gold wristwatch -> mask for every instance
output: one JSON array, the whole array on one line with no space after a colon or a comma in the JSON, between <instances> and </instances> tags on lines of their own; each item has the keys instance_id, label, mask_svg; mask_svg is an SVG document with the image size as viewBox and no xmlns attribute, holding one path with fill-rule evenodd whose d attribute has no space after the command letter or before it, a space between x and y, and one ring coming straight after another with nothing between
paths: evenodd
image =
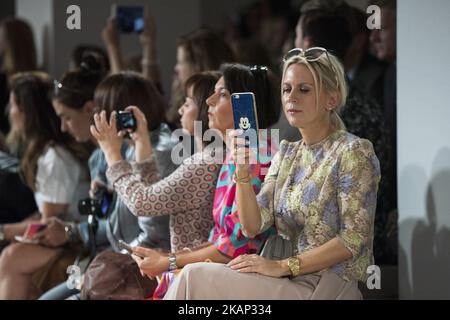
<instances>
[{"instance_id":1,"label":"gold wristwatch","mask_svg":"<svg viewBox=\"0 0 450 320\"><path fill-rule=\"evenodd\" d=\"M301 262L300 258L299 258L296 256L292 256L288 258L288 266L291 273L291 276L294 277L298 276L300 274Z\"/></svg>"}]
</instances>

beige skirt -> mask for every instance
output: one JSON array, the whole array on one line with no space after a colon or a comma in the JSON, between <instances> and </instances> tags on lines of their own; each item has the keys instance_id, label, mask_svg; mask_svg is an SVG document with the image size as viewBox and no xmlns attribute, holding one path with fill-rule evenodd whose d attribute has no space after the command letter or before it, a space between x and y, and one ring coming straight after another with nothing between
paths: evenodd
<instances>
[{"instance_id":1,"label":"beige skirt","mask_svg":"<svg viewBox=\"0 0 450 320\"><path fill-rule=\"evenodd\" d=\"M346 281L331 271L327 271L321 274L311 274L297 277L293 279L285 278L275 278L253 273L240 273L227 267L223 264L215 263L195 263L186 266L171 285L164 298L166 300L222 300L226 299L245 300L333 300L339 299L350 300L360 300L362 297L356 281Z\"/></svg>"}]
</instances>

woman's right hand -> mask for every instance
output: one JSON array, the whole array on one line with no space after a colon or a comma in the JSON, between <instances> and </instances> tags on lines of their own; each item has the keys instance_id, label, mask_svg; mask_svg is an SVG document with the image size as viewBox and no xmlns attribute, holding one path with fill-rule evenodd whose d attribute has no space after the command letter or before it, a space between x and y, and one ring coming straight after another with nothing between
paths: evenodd
<instances>
[{"instance_id":1,"label":"woman's right hand","mask_svg":"<svg viewBox=\"0 0 450 320\"><path fill-rule=\"evenodd\" d=\"M62 221L55 217L49 217L46 222L47 227L42 231L38 233L33 236L33 240L36 240L41 245L53 248L60 247L66 244L68 241L66 237L65 225Z\"/></svg>"},{"instance_id":2,"label":"woman's right hand","mask_svg":"<svg viewBox=\"0 0 450 320\"><path fill-rule=\"evenodd\" d=\"M242 130L230 130L227 134L227 143L230 147L231 151L231 159L236 166L236 173L235 173L238 178L243 178L249 176L249 166L251 158L250 149L246 145L246 139L238 137L242 134Z\"/></svg>"},{"instance_id":3,"label":"woman's right hand","mask_svg":"<svg viewBox=\"0 0 450 320\"><path fill-rule=\"evenodd\" d=\"M154 46L156 41L156 37L157 29L155 19L147 5L146 5L144 9L144 27L142 32L139 38L142 46Z\"/></svg>"},{"instance_id":4,"label":"woman's right hand","mask_svg":"<svg viewBox=\"0 0 450 320\"><path fill-rule=\"evenodd\" d=\"M106 26L104 28L101 33L102 38L106 46L118 46L119 44L119 34L116 25L116 18L112 17L108 18Z\"/></svg>"},{"instance_id":5,"label":"woman's right hand","mask_svg":"<svg viewBox=\"0 0 450 320\"><path fill-rule=\"evenodd\" d=\"M99 146L103 152L108 165L110 167L115 163L122 160L121 149L123 138L118 134L117 129L116 123L117 117L116 110L111 113L109 123L106 116L106 111L102 110L99 115L98 113L94 114L94 124L90 128L91 133L93 137L97 140Z\"/></svg>"}]
</instances>

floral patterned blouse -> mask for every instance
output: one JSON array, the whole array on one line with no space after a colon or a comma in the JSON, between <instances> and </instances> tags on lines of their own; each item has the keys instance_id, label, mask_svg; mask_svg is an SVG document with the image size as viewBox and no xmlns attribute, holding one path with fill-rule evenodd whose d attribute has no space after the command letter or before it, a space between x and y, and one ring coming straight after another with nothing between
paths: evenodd
<instances>
[{"instance_id":1,"label":"floral patterned blouse","mask_svg":"<svg viewBox=\"0 0 450 320\"><path fill-rule=\"evenodd\" d=\"M293 243L297 254L320 246L337 237L352 254L352 258L329 268L345 280L365 280L367 267L373 263L373 231L380 171L379 163L370 141L362 139L343 130L337 130L318 144L306 145L301 141L290 143L282 140L279 152L275 155L257 200L260 207L262 223L260 232L263 232L275 224L280 235Z\"/></svg>"}]
</instances>

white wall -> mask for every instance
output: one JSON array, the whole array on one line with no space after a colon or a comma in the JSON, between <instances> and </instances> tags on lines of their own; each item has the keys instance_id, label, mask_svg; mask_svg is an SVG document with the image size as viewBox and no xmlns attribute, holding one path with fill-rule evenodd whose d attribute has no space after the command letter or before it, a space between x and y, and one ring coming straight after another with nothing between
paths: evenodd
<instances>
[{"instance_id":1,"label":"white wall","mask_svg":"<svg viewBox=\"0 0 450 320\"><path fill-rule=\"evenodd\" d=\"M179 1L175 0L155 1L135 0L131 1L125 0L120 1L106 0L79 0L75 2L71 0L59 0L54 2L54 15L56 32L55 35L55 53L57 57L54 72L58 75L66 69L69 61L70 53L74 46L80 43L91 43L103 45L100 34L111 12L110 8L112 3L129 4L149 4L151 10L155 17L158 28L157 44L159 61L162 69L163 79L164 84L167 90L169 88L170 78L176 57L175 40L178 35L199 27L199 0ZM75 3L80 6L82 15L82 26L80 31L74 31L66 29L66 18L67 20L66 7ZM138 37L137 35L121 35L121 46L125 56L140 53L141 49Z\"/></svg>"},{"instance_id":2,"label":"white wall","mask_svg":"<svg viewBox=\"0 0 450 320\"><path fill-rule=\"evenodd\" d=\"M399 264L400 298L450 298L450 153L450 64L449 60L450 44L450 0L436 0L427 2L420 0L398 0L398 150L399 214L399 243L400 259Z\"/></svg>"}]
</instances>

